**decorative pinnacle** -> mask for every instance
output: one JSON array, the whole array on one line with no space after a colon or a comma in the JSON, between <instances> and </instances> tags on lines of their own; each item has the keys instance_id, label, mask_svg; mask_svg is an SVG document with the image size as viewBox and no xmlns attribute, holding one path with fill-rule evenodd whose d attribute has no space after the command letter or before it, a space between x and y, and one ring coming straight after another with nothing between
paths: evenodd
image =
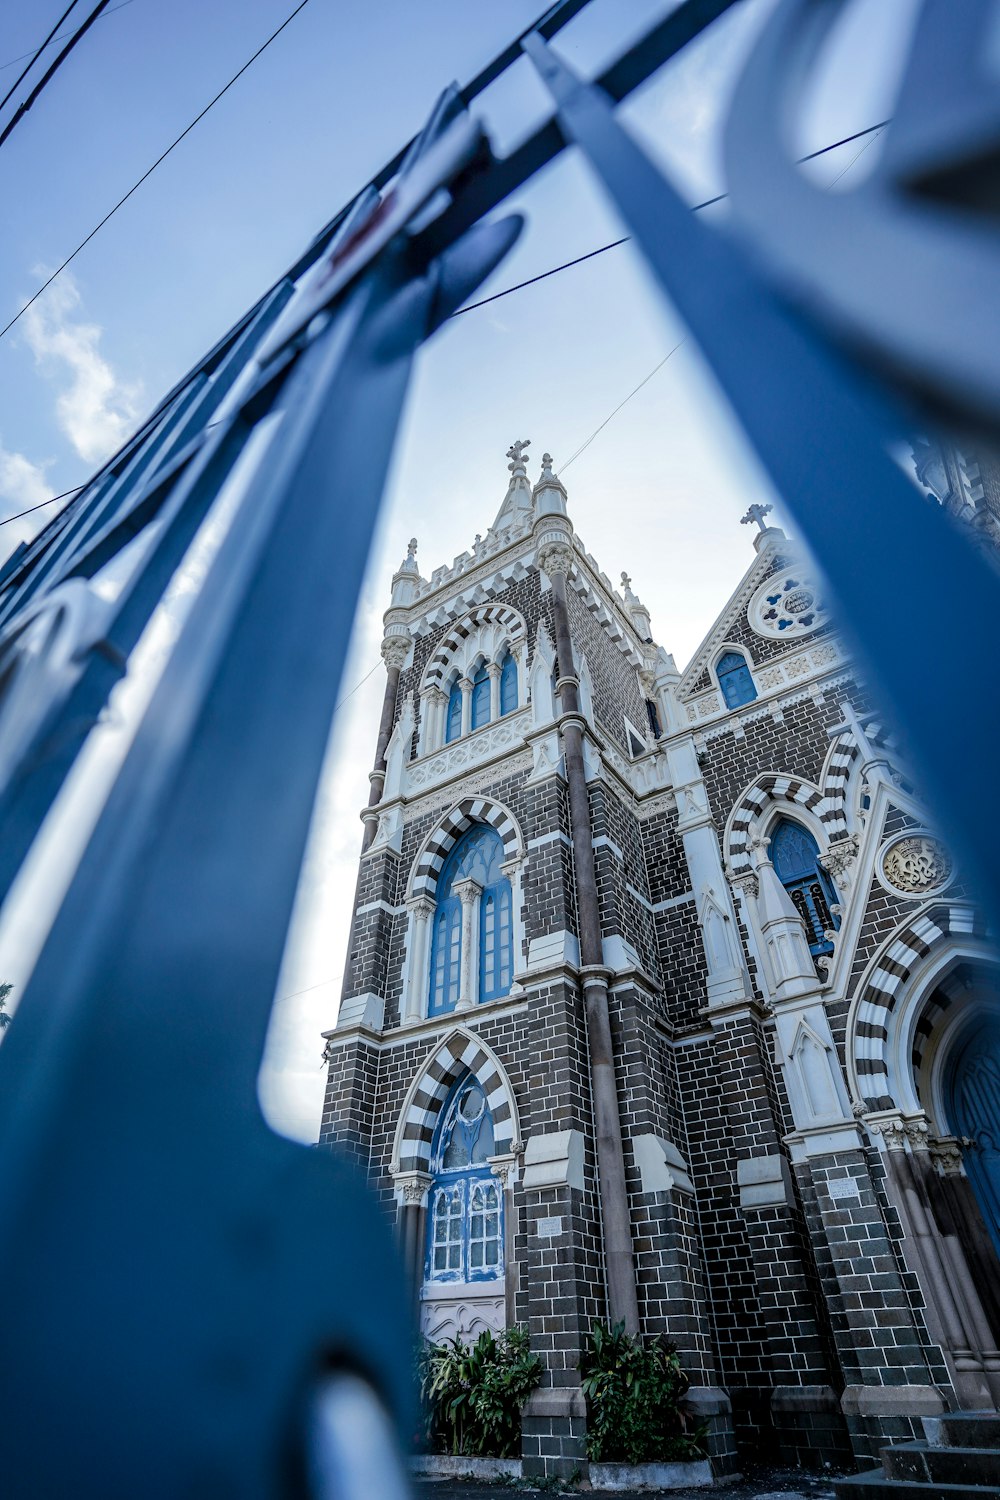
<instances>
[{"instance_id":1,"label":"decorative pinnacle","mask_svg":"<svg viewBox=\"0 0 1000 1500\"><path fill-rule=\"evenodd\" d=\"M764 516L771 512L773 508L771 504L760 505L755 503L750 506L747 512L741 519L740 524L756 523L762 533L765 529Z\"/></svg>"},{"instance_id":2,"label":"decorative pinnacle","mask_svg":"<svg viewBox=\"0 0 1000 1500\"><path fill-rule=\"evenodd\" d=\"M629 575L624 571L621 572L621 583L625 592L629 592L631 589L631 585L632 581Z\"/></svg>"},{"instance_id":3,"label":"decorative pinnacle","mask_svg":"<svg viewBox=\"0 0 1000 1500\"><path fill-rule=\"evenodd\" d=\"M412 537L408 542L407 559L409 561L415 561L418 544L416 537Z\"/></svg>"},{"instance_id":4,"label":"decorative pinnacle","mask_svg":"<svg viewBox=\"0 0 1000 1500\"><path fill-rule=\"evenodd\" d=\"M542 456L542 465L543 477L551 477L553 459L551 453L545 452Z\"/></svg>"},{"instance_id":5,"label":"decorative pinnacle","mask_svg":"<svg viewBox=\"0 0 1000 1500\"><path fill-rule=\"evenodd\" d=\"M525 451L530 445L530 439L515 441L507 451L506 456L512 460L508 467L510 472L514 475L520 474L525 476Z\"/></svg>"}]
</instances>

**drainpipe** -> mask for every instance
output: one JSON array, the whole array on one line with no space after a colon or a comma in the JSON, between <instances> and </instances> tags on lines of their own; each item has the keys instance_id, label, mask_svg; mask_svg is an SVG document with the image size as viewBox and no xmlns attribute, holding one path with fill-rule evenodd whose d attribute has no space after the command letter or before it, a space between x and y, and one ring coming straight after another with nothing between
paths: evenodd
<instances>
[{"instance_id":1,"label":"drainpipe","mask_svg":"<svg viewBox=\"0 0 1000 1500\"><path fill-rule=\"evenodd\" d=\"M597 1166L611 1322L623 1321L629 1333L639 1332L637 1290L608 999L608 969L604 966L599 902L591 834L590 811L583 752L584 719L580 711L567 604L566 580L574 559L568 519L557 531L546 517L536 559L551 581L559 676L557 686L560 715L559 722L569 794L585 1008L595 1120Z\"/></svg>"}]
</instances>

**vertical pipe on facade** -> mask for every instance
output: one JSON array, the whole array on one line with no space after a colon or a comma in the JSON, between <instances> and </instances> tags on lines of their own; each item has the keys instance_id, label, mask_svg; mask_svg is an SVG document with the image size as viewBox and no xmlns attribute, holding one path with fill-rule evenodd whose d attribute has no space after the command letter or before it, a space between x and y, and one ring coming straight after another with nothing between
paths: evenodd
<instances>
[{"instance_id":1,"label":"vertical pipe on facade","mask_svg":"<svg viewBox=\"0 0 1000 1500\"><path fill-rule=\"evenodd\" d=\"M369 809L375 808L382 799L386 770L386 750L392 733L401 667L390 659L387 662L387 677L373 769L370 776ZM374 840L378 819L366 816L362 849L363 855Z\"/></svg>"},{"instance_id":2,"label":"vertical pipe on facade","mask_svg":"<svg viewBox=\"0 0 1000 1500\"><path fill-rule=\"evenodd\" d=\"M594 1106L598 1181L602 1210L611 1322L623 1321L628 1332L639 1332L637 1290L608 999L607 973L604 969L599 897L597 888L577 684L567 602L565 573L555 566L550 571L559 676L557 684L561 731L569 795L585 1005Z\"/></svg>"},{"instance_id":3,"label":"vertical pipe on facade","mask_svg":"<svg viewBox=\"0 0 1000 1500\"><path fill-rule=\"evenodd\" d=\"M381 802L386 772L386 750L392 732L402 660L395 661L390 641L384 641L383 656L386 662L387 676L373 769L370 774L369 811L365 816L361 855L365 854L373 842L379 821L371 811ZM342 1001L348 996L352 980L353 918L345 964L341 997ZM359 869L352 911L357 912L364 869Z\"/></svg>"}]
</instances>

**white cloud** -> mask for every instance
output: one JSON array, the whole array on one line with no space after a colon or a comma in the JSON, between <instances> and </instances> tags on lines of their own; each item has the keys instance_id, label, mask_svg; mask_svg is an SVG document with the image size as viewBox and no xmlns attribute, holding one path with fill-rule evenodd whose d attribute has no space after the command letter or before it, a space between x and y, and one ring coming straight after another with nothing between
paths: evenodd
<instances>
[{"instance_id":1,"label":"white cloud","mask_svg":"<svg viewBox=\"0 0 1000 1500\"><path fill-rule=\"evenodd\" d=\"M42 466L34 463L23 454L7 449L0 440L0 518L18 510L39 504L50 497L51 489Z\"/></svg>"},{"instance_id":2,"label":"white cloud","mask_svg":"<svg viewBox=\"0 0 1000 1500\"><path fill-rule=\"evenodd\" d=\"M70 382L57 396L56 411L59 425L81 458L90 463L100 463L119 447L136 424L142 394L141 385L123 382L99 350L102 329L75 316L82 298L71 273L65 272L23 315L24 336L40 369L57 382L70 376Z\"/></svg>"}]
</instances>

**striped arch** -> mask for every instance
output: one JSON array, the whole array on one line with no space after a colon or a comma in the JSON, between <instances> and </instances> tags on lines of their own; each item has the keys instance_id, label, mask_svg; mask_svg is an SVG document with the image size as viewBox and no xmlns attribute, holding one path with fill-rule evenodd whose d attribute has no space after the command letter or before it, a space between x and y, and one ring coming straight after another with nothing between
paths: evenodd
<instances>
[{"instance_id":1,"label":"striped arch","mask_svg":"<svg viewBox=\"0 0 1000 1500\"><path fill-rule=\"evenodd\" d=\"M831 840L847 837L848 831L848 788L854 773L860 762L860 750L849 730L837 736L831 745L820 781L821 787L832 815L827 826ZM885 752L890 759L896 742L890 730L878 721L870 721L864 731L872 746Z\"/></svg>"},{"instance_id":2,"label":"striped arch","mask_svg":"<svg viewBox=\"0 0 1000 1500\"><path fill-rule=\"evenodd\" d=\"M793 776L764 773L742 795L730 815L726 844L726 854L730 869L735 874L751 870L750 847L752 828L770 808L777 804L800 807L814 814L823 826L829 840L836 838L841 832L840 822L828 806L827 799L813 784Z\"/></svg>"},{"instance_id":3,"label":"striped arch","mask_svg":"<svg viewBox=\"0 0 1000 1500\"><path fill-rule=\"evenodd\" d=\"M439 1113L453 1085L465 1074L473 1075L483 1089L493 1119L497 1155L509 1152L521 1136L515 1098L504 1068L495 1054L474 1032L459 1026L433 1049L411 1084L398 1121L392 1156L392 1173L429 1171L431 1145Z\"/></svg>"},{"instance_id":4,"label":"striped arch","mask_svg":"<svg viewBox=\"0 0 1000 1500\"><path fill-rule=\"evenodd\" d=\"M493 655L505 641L514 652L526 638L525 621L518 611L505 604L492 604L478 607L454 624L440 644L427 666L421 684L421 692L432 686L443 688L446 675L455 657L460 654L465 662L465 653L461 650L472 635L488 637L487 660L497 659Z\"/></svg>"},{"instance_id":5,"label":"striped arch","mask_svg":"<svg viewBox=\"0 0 1000 1500\"><path fill-rule=\"evenodd\" d=\"M985 939L986 927L982 917L966 904L937 902L912 918L888 939L872 963L858 990L848 1026L847 1049L856 1076L861 1102L866 1110L890 1109L897 1105L890 1092L890 1037L901 1008L900 1003L910 979L952 939ZM944 989L930 996L938 1009L917 1027L910 1059L911 1065L919 1069L926 1042L950 997Z\"/></svg>"},{"instance_id":6,"label":"striped arch","mask_svg":"<svg viewBox=\"0 0 1000 1500\"><path fill-rule=\"evenodd\" d=\"M500 803L489 799L470 797L463 800L450 810L429 836L414 863L407 896L425 895L433 897L439 872L453 845L473 824L488 824L498 833L503 843L505 859L509 860L520 856L523 851L523 841L519 827L512 813Z\"/></svg>"}]
</instances>

